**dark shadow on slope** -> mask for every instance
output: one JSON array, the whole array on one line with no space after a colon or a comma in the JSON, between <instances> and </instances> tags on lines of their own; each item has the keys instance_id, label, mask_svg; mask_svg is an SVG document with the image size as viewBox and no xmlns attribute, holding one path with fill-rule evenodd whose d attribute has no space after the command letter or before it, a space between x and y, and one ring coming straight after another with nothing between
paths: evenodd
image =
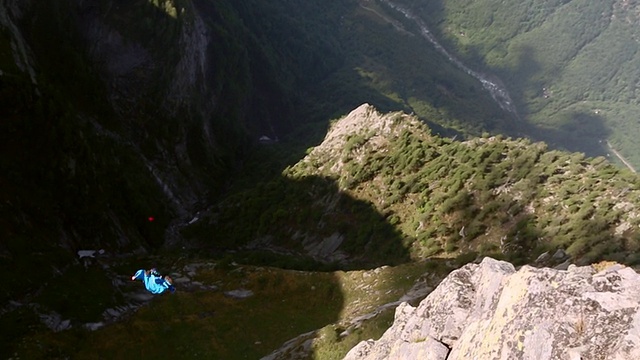
<instances>
[{"instance_id":1,"label":"dark shadow on slope","mask_svg":"<svg viewBox=\"0 0 640 360\"><path fill-rule=\"evenodd\" d=\"M354 198L340 190L334 179L314 176L309 176L302 179L292 179L283 177L259 184L254 188L228 198L208 216L185 229L183 235L190 240L191 250L209 258L220 259L218 264L248 264L258 266L274 266L286 269L313 271L358 270L375 268L385 265L398 265L411 261L404 237L388 220L391 215L380 214L371 204ZM344 279L339 275L325 274L332 279L304 291L311 299L304 307L308 309L289 320L293 323L303 323L311 326L308 330L318 330L343 318L345 306ZM284 330L280 335L281 344L304 332L293 333ZM405 281L404 277L400 279L389 278L379 279L392 289L395 283ZM380 336L385 327L375 322L374 328L365 333ZM317 302L325 309L321 320L310 317L318 308ZM282 301L290 302L291 292L281 294ZM335 287L324 300L323 289ZM342 330L329 328L325 331L337 331L337 336ZM386 311L384 318L391 313ZM306 353L313 358L314 354Z\"/></svg>"},{"instance_id":2,"label":"dark shadow on slope","mask_svg":"<svg viewBox=\"0 0 640 360\"><path fill-rule=\"evenodd\" d=\"M247 128L256 139L262 135L282 141L288 138L306 142L296 153L299 160L308 146L318 144L326 132L327 120L341 116L365 102L373 105L382 112L402 110L408 113L413 112L429 124L435 133L445 136L462 138L465 133L480 135L483 131L511 128L510 117L495 104L479 82L454 65L421 37L414 28L403 29L401 23L390 17L376 4L344 1L328 4L314 1L302 4L250 2L235 3L232 7L245 28L236 34L222 36L211 46L210 54L215 75L211 81L222 86L228 82L224 69L232 69L241 64L248 73L242 73L242 83L251 93L236 111L245 114ZM246 53L237 60L235 52L228 54L223 50L233 43L246 49ZM220 92L221 99L236 98L236 92ZM202 8L213 13L220 10L205 4ZM216 15L208 14L210 21L215 21ZM231 89L239 85L228 85Z\"/></svg>"},{"instance_id":3,"label":"dark shadow on slope","mask_svg":"<svg viewBox=\"0 0 640 360\"><path fill-rule=\"evenodd\" d=\"M386 217L378 212L371 204L354 198L340 190L333 179L311 176L300 180L294 180L282 177L271 181L259 184L254 188L226 199L212 215L185 229L184 234L193 247L210 251L214 255L224 254L231 250L246 252L241 254L248 261L266 265L272 259L280 259L271 265L308 270L357 269L399 264L409 261L409 253L399 231L390 225Z\"/></svg>"},{"instance_id":4,"label":"dark shadow on slope","mask_svg":"<svg viewBox=\"0 0 640 360\"><path fill-rule=\"evenodd\" d=\"M610 129L606 126L603 119L596 114L582 110L566 110L556 115L556 124L560 124L557 129L548 129L527 125L524 132L530 137L538 141L544 141L552 148L574 152L580 152L590 157L604 156L608 157L610 153L606 146L606 140L611 133Z\"/></svg>"},{"instance_id":5,"label":"dark shadow on slope","mask_svg":"<svg viewBox=\"0 0 640 360\"><path fill-rule=\"evenodd\" d=\"M43 344L40 348L20 349L19 353L33 357L90 357L97 352L104 356L117 358L131 356L143 359L162 357L180 357L186 350L207 357L231 359L256 358L267 355L286 341L300 334L319 329L339 320L345 306L341 276L328 273L306 274L297 272L287 275L262 268L252 270L244 264L305 270L367 269L384 265L395 265L410 261L399 232L369 204L353 198L339 190L331 178L310 177L300 180L282 179L263 184L227 201L228 208L218 209L219 213L201 219L187 232L200 247L164 254L159 268L189 276L182 268L166 264L189 263L185 258L192 257L197 264L208 263L225 282L215 277L206 281L222 288L191 293L180 288L176 294L160 296L129 317L94 332L87 332L78 321L77 314L85 314L89 303L94 311L102 305L117 307L104 284L110 279L101 272L113 265L103 261L93 262L87 267L73 266L78 288L66 289L71 278L62 279L61 285L43 292L36 302L44 298L52 298L46 309L61 315L61 319L71 319L75 329L56 333L40 328L33 332L18 332L10 338L18 344L23 337L35 336ZM32 311L22 307L2 317L20 326L37 324L38 320ZM244 299L232 299L223 292L239 288L252 290L254 296ZM101 322L98 310L80 320L88 322ZM146 329L143 336L128 336L129 327ZM144 258L139 265L131 258L129 266L143 266L154 258ZM407 281L403 279L383 279L391 289L395 281ZM126 272L126 266L119 264L116 268ZM167 336L173 340L167 345Z\"/></svg>"},{"instance_id":6,"label":"dark shadow on slope","mask_svg":"<svg viewBox=\"0 0 640 360\"><path fill-rule=\"evenodd\" d=\"M102 268L85 269L76 251L106 249L107 253L125 255L133 251L153 251L161 246L166 229L177 212L174 201L140 149L152 142L154 150L173 129L155 116L161 106L156 105L154 112L142 114L147 108L142 104L133 112L137 117L117 117L112 105L127 105L160 91L145 80L161 78L166 67L149 69L117 51L109 53L121 62L94 63L89 48L106 44L97 42L86 45L86 22L109 17L99 11L114 10L110 14L130 26L118 30L136 40L146 40L158 49L164 40L168 58L169 54L167 35L179 31L175 19L148 1L78 4L72 0L52 3L29 3L22 19L12 19L20 28L35 67L37 84L18 69L2 69L0 99L2 106L0 126L0 219L0 274L5 280L0 288L0 320L11 333L0 340L0 358L14 357L13 348L38 331L56 336L45 325L66 321L102 320L103 313L120 295L113 282L120 281ZM107 86L99 74L109 65L116 68L129 66L130 78L113 77ZM117 30L110 28L100 40L124 43ZM128 95L143 88L133 99L109 98L110 93ZM24 358L45 358L68 357L45 353L50 349L43 349L45 355ZM106 29L92 22L90 29L97 32ZM136 26L146 28L146 35L135 31ZM134 82L141 87L123 88Z\"/></svg>"},{"instance_id":7,"label":"dark shadow on slope","mask_svg":"<svg viewBox=\"0 0 640 360\"><path fill-rule=\"evenodd\" d=\"M521 122L517 127L517 131L514 135L521 137L529 137L536 141L545 141L551 148L573 152L581 152L591 157L606 156L608 152L601 142L610 136L611 132L600 115L579 104L574 104L549 115L548 126L536 125L526 120L530 115L544 111L553 101L554 94L541 79L542 68L536 60L536 54L533 47L523 45L517 48L517 67L511 71L499 71L505 78L505 82L512 85L512 94L514 102L521 111Z\"/></svg>"},{"instance_id":8,"label":"dark shadow on slope","mask_svg":"<svg viewBox=\"0 0 640 360\"><path fill-rule=\"evenodd\" d=\"M5 280L0 288L0 302L27 297L64 272L68 264L77 261L77 250L102 248L130 251L141 246L159 246L170 218L175 215L171 202L146 165L145 160L130 142L114 136L96 123L106 119L113 120L113 109L109 109L108 90L98 75L99 65L92 64L80 28L84 16L93 16L94 4L86 4L86 12L67 1L52 3L34 3L21 21L13 20L19 25L36 67L37 84L33 84L28 74L17 69L3 69L0 98L3 109L0 113L0 172L2 176L0 183L0 231L2 235L0 271ZM150 6L150 16L162 19L168 17L152 5L142 2L142 7ZM124 128L130 119L119 119Z\"/></svg>"}]
</instances>

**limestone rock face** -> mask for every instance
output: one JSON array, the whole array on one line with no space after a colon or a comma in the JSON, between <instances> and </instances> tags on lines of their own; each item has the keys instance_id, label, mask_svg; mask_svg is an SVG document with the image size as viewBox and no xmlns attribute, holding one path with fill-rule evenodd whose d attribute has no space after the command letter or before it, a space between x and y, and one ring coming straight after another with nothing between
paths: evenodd
<instances>
[{"instance_id":1,"label":"limestone rock face","mask_svg":"<svg viewBox=\"0 0 640 360\"><path fill-rule=\"evenodd\" d=\"M593 266L577 267L572 265L566 270L525 266L517 271L511 264L486 257L480 264L469 264L452 272L417 308L405 303L397 307L394 323L378 341L363 341L347 353L346 360L367 359L445 359L449 360L478 359L565 359L569 360L590 359L640 359L640 276L633 269L617 264L597 272Z\"/></svg>"}]
</instances>

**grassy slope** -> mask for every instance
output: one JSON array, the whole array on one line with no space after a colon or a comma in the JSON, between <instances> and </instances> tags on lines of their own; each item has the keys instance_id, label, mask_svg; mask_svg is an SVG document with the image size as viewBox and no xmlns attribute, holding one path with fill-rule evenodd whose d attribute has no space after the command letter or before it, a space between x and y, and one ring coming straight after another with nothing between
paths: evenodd
<instances>
[{"instance_id":1,"label":"grassy slope","mask_svg":"<svg viewBox=\"0 0 640 360\"><path fill-rule=\"evenodd\" d=\"M126 320L94 332L75 329L56 334L37 327L31 329L31 333L14 334L12 353L16 352L20 358L60 358L69 357L81 359L134 357L142 359L202 357L232 359L258 358L267 355L286 341L308 331L323 329L317 334L315 359L340 359L352 345L363 339L379 336L387 327L394 309L386 311L384 316L368 322L346 338L338 338L338 333L345 329L349 319L368 313L378 306L399 299L425 271L431 274L431 282L441 278L450 268L436 263L415 263L393 268L389 267L376 271L332 272L305 272L209 262L209 266L202 267L195 279L206 285L215 285L217 290L179 291L174 294L159 296ZM226 296L223 292L240 288L250 290L255 294L247 299L236 299ZM35 320L25 317L22 321L31 322Z\"/></svg>"}]
</instances>

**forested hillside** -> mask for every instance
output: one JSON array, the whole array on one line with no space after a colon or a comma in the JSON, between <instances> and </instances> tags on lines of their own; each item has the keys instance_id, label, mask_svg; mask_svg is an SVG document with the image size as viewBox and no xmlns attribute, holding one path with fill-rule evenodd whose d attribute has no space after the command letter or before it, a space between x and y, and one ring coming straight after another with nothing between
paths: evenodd
<instances>
[{"instance_id":1,"label":"forested hillside","mask_svg":"<svg viewBox=\"0 0 640 360\"><path fill-rule=\"evenodd\" d=\"M431 30L448 48L477 69L498 75L509 88L522 116L530 126L531 135L568 148L593 153L603 147L608 151L607 141L635 166L640 166L640 148L636 140L640 134L637 116L640 106L638 88L640 81L640 63L638 17L638 4L634 1L607 0L603 1L570 0L518 1L482 0L478 1L448 0L429 1L415 0L393 0L411 9L429 24Z\"/></svg>"},{"instance_id":2,"label":"forested hillside","mask_svg":"<svg viewBox=\"0 0 640 360\"><path fill-rule=\"evenodd\" d=\"M224 247L230 244L246 244L252 249L279 250L325 263L375 265L435 256L474 258L478 254L504 257L516 262L530 262L543 252L564 249L577 261L587 263L605 258L631 264L638 263L640 217L635 209L639 206L640 182L635 174L610 164L603 158L587 158L582 154L550 150L544 143L532 143L527 140L487 136L462 142L432 135L427 127L414 117L399 113L381 114L369 105L364 105L334 123L323 143L312 149L304 159L286 170L283 177L260 185L228 199L209 217L194 225L187 233L205 247ZM322 243L327 239L341 239L338 245L322 253L309 244Z\"/></svg>"}]
</instances>

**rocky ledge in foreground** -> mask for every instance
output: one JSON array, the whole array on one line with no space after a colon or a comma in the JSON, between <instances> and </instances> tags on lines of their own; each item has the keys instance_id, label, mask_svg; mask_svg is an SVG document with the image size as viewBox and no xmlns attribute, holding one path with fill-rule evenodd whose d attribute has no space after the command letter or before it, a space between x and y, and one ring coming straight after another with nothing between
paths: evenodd
<instances>
[{"instance_id":1,"label":"rocky ledge in foreground","mask_svg":"<svg viewBox=\"0 0 640 360\"><path fill-rule=\"evenodd\" d=\"M466 359L565 359L569 360L602 359L640 359L640 275L630 268L615 263L599 271L600 266L577 267L572 264L566 271L525 266L517 271L510 263L486 258L479 264L469 264L453 272L426 298L415 308L406 303L400 304L396 310L394 323L378 341L369 340L361 342L348 353L344 360L403 359L441 360Z\"/></svg>"}]
</instances>

